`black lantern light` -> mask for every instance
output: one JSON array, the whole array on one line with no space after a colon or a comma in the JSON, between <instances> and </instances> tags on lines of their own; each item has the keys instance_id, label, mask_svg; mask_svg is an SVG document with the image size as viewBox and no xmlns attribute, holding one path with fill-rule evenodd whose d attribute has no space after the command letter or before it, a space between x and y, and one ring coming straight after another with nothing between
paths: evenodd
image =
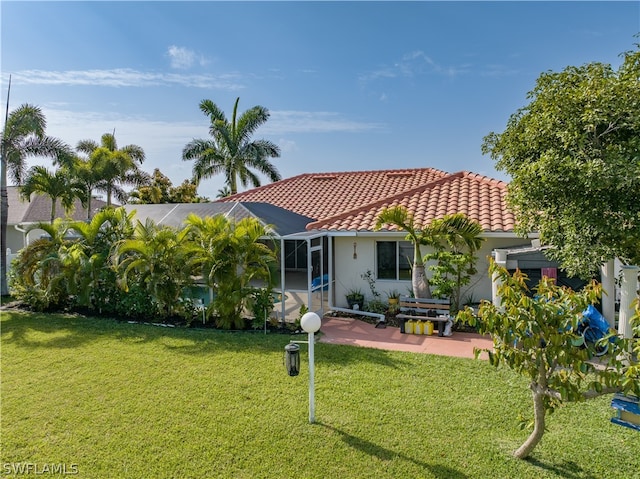
<instances>
[{"instance_id":1,"label":"black lantern light","mask_svg":"<svg viewBox=\"0 0 640 479\"><path fill-rule=\"evenodd\" d=\"M290 377L291 376L298 376L300 369L300 354L299 352L300 348L298 344L290 343L285 346L285 356L284 360L286 369Z\"/></svg>"}]
</instances>

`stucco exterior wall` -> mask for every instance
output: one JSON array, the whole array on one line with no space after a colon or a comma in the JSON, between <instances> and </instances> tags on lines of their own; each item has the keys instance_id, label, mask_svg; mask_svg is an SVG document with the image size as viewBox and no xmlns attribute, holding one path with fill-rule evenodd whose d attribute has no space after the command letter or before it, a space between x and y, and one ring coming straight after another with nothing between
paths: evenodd
<instances>
[{"instance_id":1,"label":"stucco exterior wall","mask_svg":"<svg viewBox=\"0 0 640 479\"><path fill-rule=\"evenodd\" d=\"M370 270L375 276L376 268L375 241L403 240L399 237L379 236L338 236L333 238L334 250L334 306L347 308L346 294L350 289L359 288L368 300L372 298L371 292L368 282L360 276ZM491 280L488 274L489 259L493 249L511 247L529 244L529 240L523 238L512 237L508 238L487 238L477 255L478 259L477 267L478 273L463 290L462 298L471 297L475 302L482 299L491 300L492 294ZM411 281L407 280L400 281L375 279L375 289L381 296L381 300L387 300L386 293L395 290L404 295L409 294L411 287ZM423 245L421 249L423 256L431 251ZM427 278L431 277L431 272L427 269ZM356 257L354 259L354 242Z\"/></svg>"}]
</instances>

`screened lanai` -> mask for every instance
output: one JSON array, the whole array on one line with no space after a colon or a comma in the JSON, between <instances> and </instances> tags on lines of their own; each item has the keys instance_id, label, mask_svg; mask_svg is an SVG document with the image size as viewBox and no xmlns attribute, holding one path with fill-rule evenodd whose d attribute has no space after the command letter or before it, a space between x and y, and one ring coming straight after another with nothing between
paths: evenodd
<instances>
[{"instance_id":1,"label":"screened lanai","mask_svg":"<svg viewBox=\"0 0 640 479\"><path fill-rule=\"evenodd\" d=\"M274 308L274 314L280 320L293 322L298 318L301 305L305 305L312 311L321 312L326 308L328 288L327 281L328 276L327 243L326 233L310 233L305 230L307 224L315 220L267 203L247 202L215 202L209 203L163 204L130 204L124 206L127 212L135 211L135 218L143 223L149 218L157 224L178 227L182 226L190 213L203 217L221 215L238 221L249 217L258 219L273 236L279 251L279 263L273 277L274 291L277 303Z\"/></svg>"}]
</instances>

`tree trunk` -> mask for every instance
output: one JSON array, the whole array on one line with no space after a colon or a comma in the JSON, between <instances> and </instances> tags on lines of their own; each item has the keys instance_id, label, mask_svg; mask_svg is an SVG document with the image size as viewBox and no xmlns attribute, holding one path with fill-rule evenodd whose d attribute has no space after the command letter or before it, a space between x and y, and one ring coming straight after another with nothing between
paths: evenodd
<instances>
[{"instance_id":1,"label":"tree trunk","mask_svg":"<svg viewBox=\"0 0 640 479\"><path fill-rule=\"evenodd\" d=\"M424 264L414 264L412 271L412 287L414 294L416 298L431 298L431 294L429 284L426 278L425 273L425 268Z\"/></svg>"},{"instance_id":2,"label":"tree trunk","mask_svg":"<svg viewBox=\"0 0 640 479\"><path fill-rule=\"evenodd\" d=\"M87 199L87 221L91 221L91 201L92 199L91 194L91 190Z\"/></svg>"},{"instance_id":3,"label":"tree trunk","mask_svg":"<svg viewBox=\"0 0 640 479\"><path fill-rule=\"evenodd\" d=\"M532 433L527 439L514 453L515 458L526 459L540 441L544 433L545 427L546 410L544 406L544 396L536 385L532 387L533 393L532 391L534 406L534 428Z\"/></svg>"},{"instance_id":4,"label":"tree trunk","mask_svg":"<svg viewBox=\"0 0 640 479\"><path fill-rule=\"evenodd\" d=\"M7 234L8 212L8 196L6 182L6 177L5 162L3 158L2 179L2 184L0 188L0 194L1 198L0 203L0 221L1 225L0 229L0 253L1 257L0 272L0 295L4 296L9 294L7 278Z\"/></svg>"}]
</instances>

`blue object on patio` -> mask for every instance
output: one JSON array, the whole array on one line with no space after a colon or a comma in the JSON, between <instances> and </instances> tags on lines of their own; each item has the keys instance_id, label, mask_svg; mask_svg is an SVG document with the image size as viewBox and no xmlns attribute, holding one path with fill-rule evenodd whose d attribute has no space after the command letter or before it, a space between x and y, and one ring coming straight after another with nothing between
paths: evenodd
<instances>
[{"instance_id":1,"label":"blue object on patio","mask_svg":"<svg viewBox=\"0 0 640 479\"><path fill-rule=\"evenodd\" d=\"M311 291L315 291L320 289L322 287L323 292L328 290L329 280L328 274L326 274L321 277L319 276L315 278L313 278L311 285Z\"/></svg>"},{"instance_id":2,"label":"blue object on patio","mask_svg":"<svg viewBox=\"0 0 640 479\"><path fill-rule=\"evenodd\" d=\"M640 413L639 398L634 396L627 396L620 394L616 394L612 400L611 405L616 411L616 417L610 419L612 423L624 426L635 430L640 431Z\"/></svg>"},{"instance_id":3,"label":"blue object on patio","mask_svg":"<svg viewBox=\"0 0 640 479\"><path fill-rule=\"evenodd\" d=\"M592 349L596 356L602 356L608 352L608 342L613 343L616 339L615 331L610 328L608 322L602 315L593 305L589 305L583 313L582 319L579 323L577 332L583 337L583 345ZM609 335L609 342L602 340Z\"/></svg>"}]
</instances>

